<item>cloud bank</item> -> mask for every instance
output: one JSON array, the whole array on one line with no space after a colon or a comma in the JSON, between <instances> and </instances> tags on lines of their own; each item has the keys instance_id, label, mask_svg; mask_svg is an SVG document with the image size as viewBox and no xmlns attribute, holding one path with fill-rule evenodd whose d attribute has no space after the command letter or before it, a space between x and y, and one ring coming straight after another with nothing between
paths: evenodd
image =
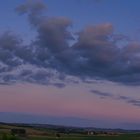
<instances>
[{"instance_id":1,"label":"cloud bank","mask_svg":"<svg viewBox=\"0 0 140 140\"><path fill-rule=\"evenodd\" d=\"M49 84L55 85L59 87L65 87L63 82L67 79L65 78L71 76L74 78L83 79L91 79L106 80L123 84L140 85L140 43L132 42L127 36L120 34L116 34L114 31L114 26L110 23L105 23L98 25L94 25L88 26L76 33L74 33L69 29L72 28L73 23L71 19L64 17L49 17L43 14L46 9L46 5L40 2L29 1L26 3L21 5L16 8L16 12L20 15L27 15L29 23L37 33L36 37L32 43L28 45L22 45L24 44L20 38L14 33L9 32L1 33L0 38L0 83L6 83L4 84L14 83L18 81L22 81L48 85ZM74 39L75 44L70 45ZM74 34L78 37L75 40Z\"/></svg>"}]
</instances>

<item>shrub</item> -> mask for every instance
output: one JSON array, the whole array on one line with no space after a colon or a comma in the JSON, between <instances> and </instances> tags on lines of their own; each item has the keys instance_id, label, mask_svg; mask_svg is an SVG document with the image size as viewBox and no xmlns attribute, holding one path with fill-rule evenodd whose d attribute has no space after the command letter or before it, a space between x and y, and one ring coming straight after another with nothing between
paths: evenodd
<instances>
[{"instance_id":1,"label":"shrub","mask_svg":"<svg viewBox=\"0 0 140 140\"><path fill-rule=\"evenodd\" d=\"M8 140L7 134L5 133L3 133L2 136L2 140Z\"/></svg>"}]
</instances>

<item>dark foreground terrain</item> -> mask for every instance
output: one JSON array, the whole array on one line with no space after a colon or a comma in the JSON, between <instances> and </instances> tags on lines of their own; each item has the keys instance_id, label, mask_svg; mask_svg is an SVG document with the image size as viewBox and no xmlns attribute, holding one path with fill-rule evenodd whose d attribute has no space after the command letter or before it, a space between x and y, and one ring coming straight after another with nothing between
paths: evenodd
<instances>
[{"instance_id":1,"label":"dark foreground terrain","mask_svg":"<svg viewBox=\"0 0 140 140\"><path fill-rule=\"evenodd\" d=\"M61 126L47 125L43 125L25 124L12 124L0 123L0 140L57 140L55 139L64 140L140 140L140 133L139 131L135 131L117 130L102 129L90 128L85 128L67 127Z\"/></svg>"}]
</instances>

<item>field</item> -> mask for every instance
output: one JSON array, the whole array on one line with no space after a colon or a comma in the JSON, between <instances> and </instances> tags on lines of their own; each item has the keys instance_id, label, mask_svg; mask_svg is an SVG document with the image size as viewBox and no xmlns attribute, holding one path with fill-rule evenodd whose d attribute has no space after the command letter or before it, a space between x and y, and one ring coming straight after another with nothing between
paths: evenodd
<instances>
[{"instance_id":1,"label":"field","mask_svg":"<svg viewBox=\"0 0 140 140\"><path fill-rule=\"evenodd\" d=\"M59 140L140 140L140 135L128 134L130 135L126 135L114 136L89 136L91 137L87 136L75 137L71 137L71 136L59 138ZM34 140L54 140L58 138L53 137L33 137L29 139Z\"/></svg>"},{"instance_id":2,"label":"field","mask_svg":"<svg viewBox=\"0 0 140 140\"><path fill-rule=\"evenodd\" d=\"M136 132L130 133L115 133L115 135L110 135L109 133L105 134L104 135L99 133L96 135L88 135L83 133L83 134L76 132L78 133L71 133L67 134L58 132L59 129L53 128L42 128L34 127L24 126L8 125L0 125L0 140L57 140L55 139L62 140L140 140L140 133ZM16 134L17 135L12 135L11 133L11 129L22 129L26 130L26 134L25 136Z\"/></svg>"},{"instance_id":3,"label":"field","mask_svg":"<svg viewBox=\"0 0 140 140\"><path fill-rule=\"evenodd\" d=\"M72 136L63 136L59 138L57 138L54 136L49 137L47 136L28 136L27 138L13 137L8 138L10 139L6 138L5 140L20 140L20 139L23 140L57 140L55 139L64 140L140 140L140 135L129 134L129 135L112 136L78 136L80 137L74 136L76 137ZM1 140L4 140L4 139L1 138Z\"/></svg>"}]
</instances>

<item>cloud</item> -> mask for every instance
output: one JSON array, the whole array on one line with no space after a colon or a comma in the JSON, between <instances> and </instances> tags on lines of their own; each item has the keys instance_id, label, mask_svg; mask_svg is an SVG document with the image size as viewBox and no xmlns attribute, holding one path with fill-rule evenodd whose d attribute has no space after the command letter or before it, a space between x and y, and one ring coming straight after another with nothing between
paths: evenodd
<instances>
[{"instance_id":1,"label":"cloud","mask_svg":"<svg viewBox=\"0 0 140 140\"><path fill-rule=\"evenodd\" d=\"M97 80L106 80L123 84L140 85L140 43L136 43L131 41L127 36L120 34L115 33L113 25L110 23L106 23L95 25L87 26L77 33L73 33L70 29L74 23L73 23L71 19L64 17L50 17L45 15L44 12L46 10L46 6L40 1L35 1L37 2L31 0L26 3L21 5L16 8L17 13L26 15L30 24L36 32L37 34L36 38L28 45L23 45L22 38L21 40L19 36L12 32L6 32L0 35L0 73L2 78L0 78L6 82L11 81L22 81L33 82L41 84L47 84L51 83L49 79L54 79L54 83L62 83L66 80L60 76L66 77L71 76L81 79L83 81L88 81L88 79ZM29 65L34 68L32 71L22 71ZM73 41L75 38L75 43L71 46L69 42ZM77 39L72 35L76 34ZM37 73L36 69L41 71L38 72ZM59 82L55 82L56 78ZM45 71L42 74L42 69ZM52 84L55 85L62 85L56 84ZM49 72L49 74L45 74Z\"/></svg>"},{"instance_id":2,"label":"cloud","mask_svg":"<svg viewBox=\"0 0 140 140\"><path fill-rule=\"evenodd\" d=\"M75 0L76 4L86 4L84 3L89 4L91 5L92 4L97 4L102 2L102 0L85 0L87 1L83 0ZM104 0L104 1L105 1L106 0Z\"/></svg>"},{"instance_id":3,"label":"cloud","mask_svg":"<svg viewBox=\"0 0 140 140\"><path fill-rule=\"evenodd\" d=\"M4 64L2 65L6 65L3 67L7 67L5 66L13 68L16 67L21 64L21 60L17 58L17 56L15 55L17 48L20 48L21 40L15 35L7 31L6 32L0 35L0 62Z\"/></svg>"},{"instance_id":4,"label":"cloud","mask_svg":"<svg viewBox=\"0 0 140 140\"><path fill-rule=\"evenodd\" d=\"M64 88L65 86L65 84L63 83L52 83L52 85L57 87L60 88Z\"/></svg>"},{"instance_id":5,"label":"cloud","mask_svg":"<svg viewBox=\"0 0 140 140\"><path fill-rule=\"evenodd\" d=\"M92 90L89 92L91 92L96 95L101 97L102 98L111 97L112 99L113 95L106 92L102 92L97 90Z\"/></svg>"},{"instance_id":6,"label":"cloud","mask_svg":"<svg viewBox=\"0 0 140 140\"><path fill-rule=\"evenodd\" d=\"M19 14L20 15L27 13L28 13L28 18L31 24L35 26L37 26L38 22L39 24L40 17L42 13L46 8L46 7L47 6L40 1L36 0L28 0L26 3L21 5L16 8L16 10Z\"/></svg>"},{"instance_id":7,"label":"cloud","mask_svg":"<svg viewBox=\"0 0 140 140\"><path fill-rule=\"evenodd\" d=\"M90 90L90 92L97 96L98 96L102 99L105 99L110 98L114 100L116 100L123 101L127 103L135 106L140 107L140 99L136 99L132 97L121 95L115 95L111 93L99 91L100 90Z\"/></svg>"}]
</instances>

